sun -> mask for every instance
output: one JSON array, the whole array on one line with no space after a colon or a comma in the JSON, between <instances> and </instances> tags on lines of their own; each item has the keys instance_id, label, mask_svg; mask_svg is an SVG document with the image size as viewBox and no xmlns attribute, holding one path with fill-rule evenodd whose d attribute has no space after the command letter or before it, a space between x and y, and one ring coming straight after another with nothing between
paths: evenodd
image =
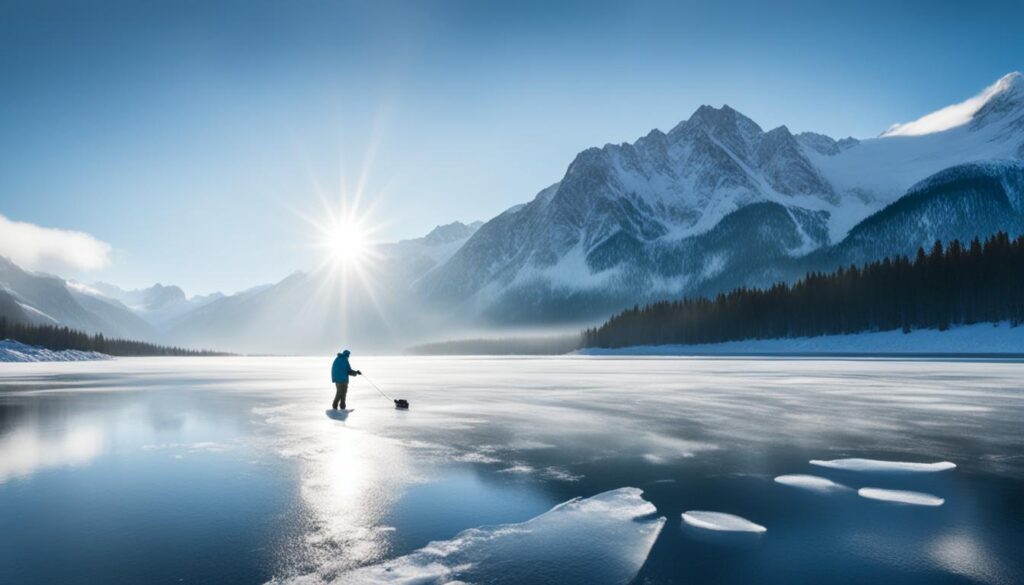
<instances>
[{"instance_id":1,"label":"sun","mask_svg":"<svg viewBox=\"0 0 1024 585\"><path fill-rule=\"evenodd\" d=\"M364 261L370 250L370 244L366 230L361 226L359 221L354 218L341 218L334 221L325 232L325 239L322 245L326 249L330 259L334 262L350 266L358 265Z\"/></svg>"}]
</instances>

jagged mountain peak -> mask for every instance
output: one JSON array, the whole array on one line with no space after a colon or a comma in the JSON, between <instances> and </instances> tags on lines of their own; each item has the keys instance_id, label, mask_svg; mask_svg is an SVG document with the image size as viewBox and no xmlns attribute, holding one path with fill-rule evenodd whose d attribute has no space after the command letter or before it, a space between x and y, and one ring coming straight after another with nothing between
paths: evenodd
<instances>
[{"instance_id":1,"label":"jagged mountain peak","mask_svg":"<svg viewBox=\"0 0 1024 585\"><path fill-rule=\"evenodd\" d=\"M1016 123L1024 127L1024 76L1018 72L1014 72L1003 77L994 85L995 89L993 94L974 114L972 120L972 130L1008 117L1016 118Z\"/></svg>"},{"instance_id":2,"label":"jagged mountain peak","mask_svg":"<svg viewBox=\"0 0 1024 585\"><path fill-rule=\"evenodd\" d=\"M999 91L1006 92L1020 92L1024 91L1024 74L1018 71L1014 71L1002 77L996 84Z\"/></svg>"},{"instance_id":3,"label":"jagged mountain peak","mask_svg":"<svg viewBox=\"0 0 1024 585\"><path fill-rule=\"evenodd\" d=\"M782 136L793 136L791 132L786 125L781 125L777 127L766 132L765 135Z\"/></svg>"},{"instance_id":4,"label":"jagged mountain peak","mask_svg":"<svg viewBox=\"0 0 1024 585\"><path fill-rule=\"evenodd\" d=\"M467 224L459 221L455 221L448 224L439 225L432 229L427 235L422 238L423 243L429 245L436 245L449 243L455 241L464 239L472 235L483 223L482 221L477 221Z\"/></svg>"},{"instance_id":5,"label":"jagged mountain peak","mask_svg":"<svg viewBox=\"0 0 1024 585\"><path fill-rule=\"evenodd\" d=\"M718 108L707 105L702 105L693 113L689 119L677 125L668 135L670 140L674 141L697 130L702 130L715 139L722 141L732 148L743 151L749 148L750 142L755 141L763 132L762 128L754 121L726 104Z\"/></svg>"}]
</instances>

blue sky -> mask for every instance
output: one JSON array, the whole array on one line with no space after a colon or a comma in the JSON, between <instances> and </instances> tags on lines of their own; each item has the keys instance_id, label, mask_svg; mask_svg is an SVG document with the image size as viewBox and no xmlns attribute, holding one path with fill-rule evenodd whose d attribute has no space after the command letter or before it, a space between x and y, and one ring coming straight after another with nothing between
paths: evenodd
<instances>
[{"instance_id":1,"label":"blue sky","mask_svg":"<svg viewBox=\"0 0 1024 585\"><path fill-rule=\"evenodd\" d=\"M702 104L730 104L768 129L784 123L793 130L866 137L972 95L1010 71L1023 68L1024 44L1019 28L1024 12L1019 3L863 2L856 3L692 2L260 2L69 2L4 0L0 10L0 214L13 221L87 233L111 247L109 266L86 273L68 268L65 275L131 286L175 282L191 293L237 290L313 266L318 252L309 248L316 236L302 217L319 213L321 194L333 199L360 186L379 239L421 236L436 224L489 218L558 179L577 152L589 146L633 140L654 128L669 129Z\"/></svg>"}]
</instances>

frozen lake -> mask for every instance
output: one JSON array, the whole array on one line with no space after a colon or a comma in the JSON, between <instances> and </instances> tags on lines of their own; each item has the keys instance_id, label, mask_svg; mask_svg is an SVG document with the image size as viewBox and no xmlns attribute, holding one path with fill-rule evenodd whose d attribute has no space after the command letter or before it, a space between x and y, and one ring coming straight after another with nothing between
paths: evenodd
<instances>
[{"instance_id":1,"label":"frozen lake","mask_svg":"<svg viewBox=\"0 0 1024 585\"><path fill-rule=\"evenodd\" d=\"M351 383L348 418L326 416L334 391L328 380L332 356L321 358L160 358L78 363L0 365L0 583L446 583L1006 583L1024 583L1024 390L1024 363L991 361L624 358L362 358L351 361L393 396L411 400L410 411L397 411L359 377Z\"/></svg>"}]
</instances>

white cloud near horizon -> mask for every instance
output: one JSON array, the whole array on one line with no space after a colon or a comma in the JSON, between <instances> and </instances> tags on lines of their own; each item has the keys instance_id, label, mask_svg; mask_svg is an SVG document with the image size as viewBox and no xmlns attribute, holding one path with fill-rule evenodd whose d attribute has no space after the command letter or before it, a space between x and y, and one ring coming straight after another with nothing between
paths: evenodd
<instances>
[{"instance_id":1,"label":"white cloud near horizon","mask_svg":"<svg viewBox=\"0 0 1024 585\"><path fill-rule=\"evenodd\" d=\"M22 268L30 270L62 270L67 269L89 271L104 268L110 264L111 254L111 246L87 233L82 232L43 227L30 223L13 221L0 213L0 256L5 256Z\"/></svg>"},{"instance_id":2,"label":"white cloud near horizon","mask_svg":"<svg viewBox=\"0 0 1024 585\"><path fill-rule=\"evenodd\" d=\"M971 120L976 112L982 107L995 95L1007 89L1020 74L1014 73L1005 76L976 95L962 102L951 105L926 115L916 120L901 124L894 124L880 136L915 136L944 131L965 124Z\"/></svg>"}]
</instances>

